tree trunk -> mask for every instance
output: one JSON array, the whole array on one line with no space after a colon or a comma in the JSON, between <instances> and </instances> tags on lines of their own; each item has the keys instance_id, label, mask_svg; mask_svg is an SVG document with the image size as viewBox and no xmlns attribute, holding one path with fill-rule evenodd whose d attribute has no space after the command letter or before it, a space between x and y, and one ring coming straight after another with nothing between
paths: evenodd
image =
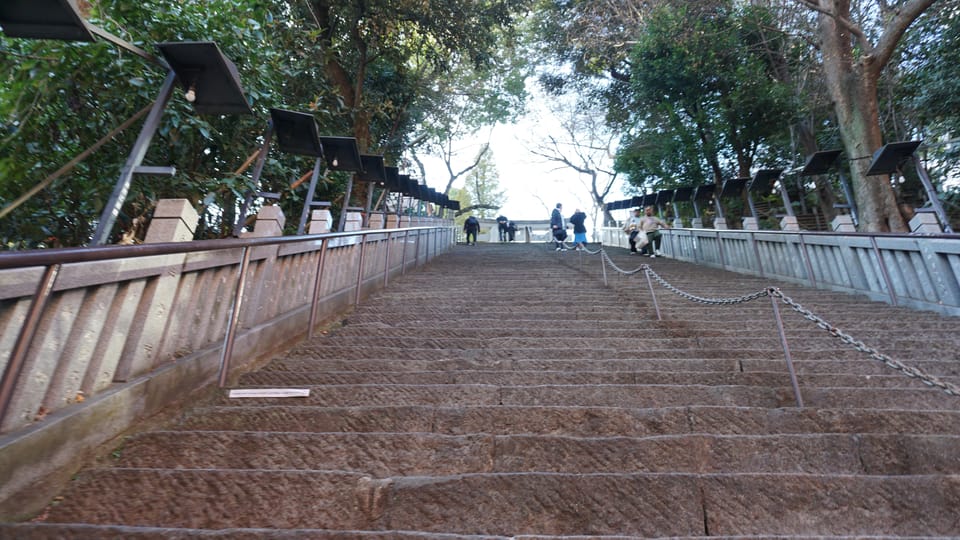
<instances>
[{"instance_id":1,"label":"tree trunk","mask_svg":"<svg viewBox=\"0 0 960 540\"><path fill-rule=\"evenodd\" d=\"M850 162L851 182L859 209L861 230L872 232L906 232L907 228L896 203L896 196L887 176L866 177L873 154L883 143L879 119L877 83L882 65L872 54L860 54L855 60L853 48L854 38L849 26L838 20L850 21L850 0L821 0L820 5L828 11L819 15L825 77L837 117L847 156Z\"/></svg>"}]
</instances>

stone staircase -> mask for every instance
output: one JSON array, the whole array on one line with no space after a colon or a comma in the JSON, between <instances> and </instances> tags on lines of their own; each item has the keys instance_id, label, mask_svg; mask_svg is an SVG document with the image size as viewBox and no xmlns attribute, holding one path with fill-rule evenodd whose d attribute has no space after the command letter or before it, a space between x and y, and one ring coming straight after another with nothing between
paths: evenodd
<instances>
[{"instance_id":1,"label":"stone staircase","mask_svg":"<svg viewBox=\"0 0 960 540\"><path fill-rule=\"evenodd\" d=\"M620 276L608 271L610 287L604 287L598 257L515 244L460 247L368 300L324 334L240 379L241 388L310 388L309 398L229 398L224 394L185 413L164 429L141 433L85 472L34 522L0 525L2 538L486 538L501 537L960 538L960 399L907 377L854 350L787 308L782 315L806 407L796 408L769 298L721 306L694 303L654 285L664 321L657 321L644 275ZM851 335L893 357L956 385L960 379L958 320L790 285L783 292ZM639 259L617 249L613 261L627 270L645 262L676 287L702 297L736 297L764 289L768 281L662 259Z\"/></svg>"}]
</instances>

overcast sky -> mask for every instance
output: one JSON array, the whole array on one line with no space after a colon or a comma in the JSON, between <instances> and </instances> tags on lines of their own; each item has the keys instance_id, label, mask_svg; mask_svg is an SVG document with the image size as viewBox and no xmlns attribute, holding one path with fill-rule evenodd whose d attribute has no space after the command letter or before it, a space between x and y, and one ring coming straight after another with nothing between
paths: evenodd
<instances>
[{"instance_id":1,"label":"overcast sky","mask_svg":"<svg viewBox=\"0 0 960 540\"><path fill-rule=\"evenodd\" d=\"M559 133L559 122L547 108L543 96L530 87L531 97L528 103L529 113L516 124L495 126L490 137L491 148L501 187L506 193L506 201L500 213L511 219L522 220L530 219L535 220L548 219L551 210L558 202L563 204L564 214L568 217L577 207L589 214L591 207L590 195L578 173L567 167L558 168L558 164L549 162L531 152L549 133ZM460 169L469 164L491 131L485 129L474 140L462 141L457 147L461 155L455 163L455 169ZM445 166L440 159L423 159L426 169L428 185L438 190L444 189L448 177ZM615 185L609 201L625 198L620 187ZM463 187L463 179L456 182L455 187Z\"/></svg>"}]
</instances>

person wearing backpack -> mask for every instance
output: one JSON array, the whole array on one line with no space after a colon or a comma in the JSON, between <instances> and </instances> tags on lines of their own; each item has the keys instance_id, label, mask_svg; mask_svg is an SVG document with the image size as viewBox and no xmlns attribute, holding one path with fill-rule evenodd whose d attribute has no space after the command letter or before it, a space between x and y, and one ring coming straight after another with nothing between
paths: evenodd
<instances>
[{"instance_id":1,"label":"person wearing backpack","mask_svg":"<svg viewBox=\"0 0 960 540\"><path fill-rule=\"evenodd\" d=\"M464 231L466 234L466 244L468 245L476 245L477 240L477 236L480 230L480 224L478 220L475 216L471 215L464 221ZM472 244L471 243L471 235L472 237Z\"/></svg>"}]
</instances>

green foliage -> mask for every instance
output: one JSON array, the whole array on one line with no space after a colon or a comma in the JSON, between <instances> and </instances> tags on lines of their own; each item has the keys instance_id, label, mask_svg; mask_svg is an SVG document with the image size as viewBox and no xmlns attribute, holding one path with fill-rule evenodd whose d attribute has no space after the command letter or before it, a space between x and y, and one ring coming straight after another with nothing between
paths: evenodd
<instances>
[{"instance_id":1,"label":"green foliage","mask_svg":"<svg viewBox=\"0 0 960 540\"><path fill-rule=\"evenodd\" d=\"M200 117L178 92L168 106L144 163L150 165L174 165L178 172L173 178L135 177L110 241L141 239L152 209L159 198L187 198L202 216L197 238L230 236L239 203L251 189L281 193L280 204L288 218L288 230L295 229L304 201L306 182L293 189L291 184L313 169L313 160L271 150L258 186L251 185L251 170L241 166L261 146L270 106L314 112L322 134L356 135L361 146L397 159L417 126L432 113L425 96L438 92L453 65L469 65L478 72L495 73L495 43L510 32L510 25L527 0L507 0L479 3L424 2L416 0L286 2L281 0L147 0L140 2L101 0L83 14L92 23L153 53L159 41L213 40L236 65L254 116ZM0 37L0 204L5 206L155 99L166 71L106 42L82 43L24 40ZM0 236L6 249L83 245L88 241L140 128L138 122L54 183L0 221ZM333 201L337 212L348 176L338 172L322 179L315 198ZM502 114L501 94L485 92L478 122ZM507 79L501 86L515 90L517 79ZM446 87L448 96L459 93Z\"/></svg>"},{"instance_id":2,"label":"green foliage","mask_svg":"<svg viewBox=\"0 0 960 540\"><path fill-rule=\"evenodd\" d=\"M758 52L756 27L765 23L765 13L758 9L739 11L726 4L690 13L685 6L654 9L632 52L629 91L621 93L618 118L633 127L620 146L624 149L618 160L618 169L627 173L631 182L637 185L669 186L678 178L685 184L718 181L731 176L748 175L755 159L771 152L777 137L782 136L792 117L790 89L772 78L769 65Z\"/></svg>"},{"instance_id":3,"label":"green foliage","mask_svg":"<svg viewBox=\"0 0 960 540\"><path fill-rule=\"evenodd\" d=\"M495 165L492 151L488 151L481 157L476 168L470 171L466 178L464 190L468 195L467 199L472 201L476 205L483 205L490 208L482 208L475 210L474 214L481 218L489 219L495 216L498 208L505 203L505 192L500 188L498 172ZM466 207L462 202L462 207Z\"/></svg>"}]
</instances>

